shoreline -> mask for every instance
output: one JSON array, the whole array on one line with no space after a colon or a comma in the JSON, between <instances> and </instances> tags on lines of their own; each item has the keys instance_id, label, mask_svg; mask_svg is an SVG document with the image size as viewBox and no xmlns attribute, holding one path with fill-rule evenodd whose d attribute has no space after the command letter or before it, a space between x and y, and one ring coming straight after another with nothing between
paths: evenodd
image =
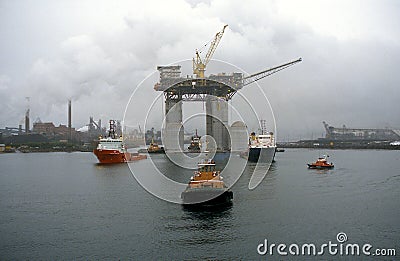
<instances>
[{"instance_id":1,"label":"shoreline","mask_svg":"<svg viewBox=\"0 0 400 261\"><path fill-rule=\"evenodd\" d=\"M347 147L341 146L313 146L291 145L283 145L281 144L277 147L280 149L305 149L328 150L382 150L400 150L400 146L380 147L371 147L373 146L367 147L361 147L351 146ZM68 153L77 152L86 152L91 153L94 151L90 149L42 149L22 150L16 149L12 151L4 151L0 152L0 156L2 154L25 153L45 153L64 152ZM282 152L278 152L280 153L284 153L284 151Z\"/></svg>"},{"instance_id":2,"label":"shoreline","mask_svg":"<svg viewBox=\"0 0 400 261\"><path fill-rule=\"evenodd\" d=\"M327 149L348 150L400 150L400 146L391 145L387 144L364 144L342 143L327 144L323 144L295 143L278 143L277 146L279 148L295 148L316 149Z\"/></svg>"}]
</instances>

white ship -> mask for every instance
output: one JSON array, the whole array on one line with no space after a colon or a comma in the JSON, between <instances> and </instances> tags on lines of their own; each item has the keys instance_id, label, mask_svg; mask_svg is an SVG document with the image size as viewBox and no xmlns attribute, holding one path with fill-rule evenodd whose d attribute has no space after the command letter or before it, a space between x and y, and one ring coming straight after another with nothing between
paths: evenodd
<instances>
[{"instance_id":1,"label":"white ship","mask_svg":"<svg viewBox=\"0 0 400 261\"><path fill-rule=\"evenodd\" d=\"M249 139L248 161L252 162L267 163L273 163L276 151L276 145L274 136L272 132L267 132L265 125L265 120L261 120L261 125L262 127L260 135L256 135L255 132L252 132Z\"/></svg>"},{"instance_id":2,"label":"white ship","mask_svg":"<svg viewBox=\"0 0 400 261\"><path fill-rule=\"evenodd\" d=\"M250 134L249 142L248 161L252 162L267 163L272 163L274 160L276 150L276 146L273 134L271 131L269 134L264 134L256 135L254 132Z\"/></svg>"}]
</instances>

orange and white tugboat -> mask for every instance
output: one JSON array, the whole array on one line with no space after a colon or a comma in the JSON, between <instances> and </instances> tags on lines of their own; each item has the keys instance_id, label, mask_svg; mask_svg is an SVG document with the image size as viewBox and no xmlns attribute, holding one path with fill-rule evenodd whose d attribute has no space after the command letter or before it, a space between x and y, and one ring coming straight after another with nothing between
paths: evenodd
<instances>
[{"instance_id":1,"label":"orange and white tugboat","mask_svg":"<svg viewBox=\"0 0 400 261\"><path fill-rule=\"evenodd\" d=\"M326 155L322 156L324 157L319 157L317 161L313 163L308 163L308 168L313 169L330 169L334 167L334 164L332 162L328 162L327 159L330 156Z\"/></svg>"},{"instance_id":2,"label":"orange and white tugboat","mask_svg":"<svg viewBox=\"0 0 400 261\"><path fill-rule=\"evenodd\" d=\"M214 161L206 159L202 162L198 164L198 169L191 178L191 180L188 185L186 189L181 193L181 197L184 205L197 205L195 206L204 205L211 206L228 204L232 202L233 196L233 192L224 184L223 179L220 175L220 171L215 170L216 165Z\"/></svg>"},{"instance_id":3,"label":"orange and white tugboat","mask_svg":"<svg viewBox=\"0 0 400 261\"><path fill-rule=\"evenodd\" d=\"M93 152L98 159L100 163L125 163L139 160L148 158L146 155L142 155L138 153L132 153L128 152L123 143L122 137L117 138L115 120L109 120L110 128L108 133L108 137L104 138L100 137L99 142L97 148Z\"/></svg>"},{"instance_id":4,"label":"orange and white tugboat","mask_svg":"<svg viewBox=\"0 0 400 261\"><path fill-rule=\"evenodd\" d=\"M154 141L153 137L152 140L148 148L147 147L147 152L150 153L165 153L164 147L161 146L161 147L157 144L159 143L154 142Z\"/></svg>"}]
</instances>

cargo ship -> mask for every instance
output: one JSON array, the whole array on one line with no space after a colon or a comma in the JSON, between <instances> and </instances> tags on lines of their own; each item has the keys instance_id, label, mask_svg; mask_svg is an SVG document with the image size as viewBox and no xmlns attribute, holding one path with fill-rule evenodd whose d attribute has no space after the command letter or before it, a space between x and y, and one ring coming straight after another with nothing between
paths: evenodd
<instances>
[{"instance_id":1,"label":"cargo ship","mask_svg":"<svg viewBox=\"0 0 400 261\"><path fill-rule=\"evenodd\" d=\"M184 205L189 206L213 206L231 204L233 197L233 192L227 187L223 181L223 179L220 175L220 171L215 171L216 163L212 160L207 159L202 162L198 164L198 169L191 178L191 179L186 189L181 193L181 197Z\"/></svg>"},{"instance_id":2,"label":"cargo ship","mask_svg":"<svg viewBox=\"0 0 400 261\"><path fill-rule=\"evenodd\" d=\"M99 142L97 148L93 152L98 159L99 163L105 164L116 163L125 163L139 160L148 158L146 155L142 155L138 153L132 153L128 152L125 146L124 146L122 137L117 137L115 121L110 119L110 128L108 134L108 136L104 138L102 137L99 138Z\"/></svg>"}]
</instances>

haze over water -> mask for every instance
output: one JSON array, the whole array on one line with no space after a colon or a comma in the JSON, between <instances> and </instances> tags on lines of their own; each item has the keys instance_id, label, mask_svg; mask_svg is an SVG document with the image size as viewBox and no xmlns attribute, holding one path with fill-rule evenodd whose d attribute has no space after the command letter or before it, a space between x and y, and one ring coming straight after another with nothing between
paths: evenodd
<instances>
[{"instance_id":1,"label":"haze over water","mask_svg":"<svg viewBox=\"0 0 400 261\"><path fill-rule=\"evenodd\" d=\"M234 201L232 206L218 210L188 210L179 205L165 202L146 192L136 181L125 164L109 166L97 165L95 156L91 153L17 153L0 155L0 259L37 259L44 260L67 259L105 259L166 260L186 259L251 260L282 259L278 254L261 256L257 252L257 246L267 240L271 243L310 243L321 244L336 240L338 232L345 232L349 243L369 243L375 247L394 248L399 252L400 232L400 189L400 155L398 151L375 151L335 150L325 151L301 149L292 150L277 154L276 161L262 183L253 191L248 190L248 184L254 165L249 164L240 179L233 187ZM306 163L327 152L336 167L332 170L321 171L306 169ZM163 162L164 170L177 171L175 167L161 155L151 156L157 162ZM151 159L132 163L141 164L144 169L151 164ZM185 171L188 181L193 171ZM323 259L332 259L332 256L326 255ZM179 179L186 179L179 173Z\"/></svg>"}]
</instances>

